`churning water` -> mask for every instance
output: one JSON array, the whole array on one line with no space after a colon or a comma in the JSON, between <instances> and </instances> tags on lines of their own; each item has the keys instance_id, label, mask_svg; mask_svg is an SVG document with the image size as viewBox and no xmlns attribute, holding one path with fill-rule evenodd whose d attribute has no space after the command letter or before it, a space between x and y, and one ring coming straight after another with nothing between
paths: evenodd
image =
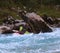
<instances>
[{"instance_id":1,"label":"churning water","mask_svg":"<svg viewBox=\"0 0 60 53\"><path fill-rule=\"evenodd\" d=\"M12 34L0 34L0 53L60 53L60 28L56 28L55 30L54 28L54 31L50 33L45 33L33 34L31 33L32 34L27 34L21 35L16 33Z\"/></svg>"}]
</instances>

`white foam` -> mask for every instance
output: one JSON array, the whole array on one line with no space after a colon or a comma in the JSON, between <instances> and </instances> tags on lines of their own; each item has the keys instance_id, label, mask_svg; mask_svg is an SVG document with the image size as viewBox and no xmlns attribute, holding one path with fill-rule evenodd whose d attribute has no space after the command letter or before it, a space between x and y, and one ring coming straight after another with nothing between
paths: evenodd
<instances>
[{"instance_id":1,"label":"white foam","mask_svg":"<svg viewBox=\"0 0 60 53\"><path fill-rule=\"evenodd\" d=\"M24 34L22 35L17 33L9 34L8 33L5 37L5 34L0 34L1 35L0 38L0 53L55 53L60 52L60 29L56 28L58 29L56 29L52 32L50 33L46 33L32 34L34 33L28 34Z\"/></svg>"}]
</instances>

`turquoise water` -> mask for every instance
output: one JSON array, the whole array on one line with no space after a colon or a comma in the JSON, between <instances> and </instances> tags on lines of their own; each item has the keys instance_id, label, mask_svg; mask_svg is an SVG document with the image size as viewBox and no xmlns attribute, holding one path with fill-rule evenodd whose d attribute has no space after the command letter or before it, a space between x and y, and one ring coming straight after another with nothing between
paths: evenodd
<instances>
[{"instance_id":1,"label":"turquoise water","mask_svg":"<svg viewBox=\"0 0 60 53\"><path fill-rule=\"evenodd\" d=\"M56 28L55 30L54 28L54 31L50 33L42 33L36 34L30 33L32 34L27 34L21 35L17 33L11 34L0 34L0 53L60 53L60 28Z\"/></svg>"}]
</instances>

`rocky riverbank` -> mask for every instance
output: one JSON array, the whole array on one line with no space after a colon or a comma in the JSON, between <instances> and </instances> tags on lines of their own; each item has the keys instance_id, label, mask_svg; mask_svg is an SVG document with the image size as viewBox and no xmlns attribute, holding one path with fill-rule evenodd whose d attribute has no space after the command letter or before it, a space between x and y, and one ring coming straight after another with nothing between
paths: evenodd
<instances>
[{"instance_id":1,"label":"rocky riverbank","mask_svg":"<svg viewBox=\"0 0 60 53\"><path fill-rule=\"evenodd\" d=\"M59 27L60 26L59 19L53 19L50 17L49 17L45 14L42 16L40 16L33 12L29 13L27 13L24 11L19 11L19 14L18 15L24 20L16 20L18 19L14 20L10 15L10 17L8 16L6 20L5 18L1 27L0 25L0 33L13 33L17 32L21 33L20 29L19 31L20 27L20 26L24 27L22 31L23 33L21 34L24 34L26 30L27 31L30 33L37 33L44 32L42 33L47 32L52 32L52 28L50 27ZM9 28L9 29L8 30L8 28Z\"/></svg>"}]
</instances>

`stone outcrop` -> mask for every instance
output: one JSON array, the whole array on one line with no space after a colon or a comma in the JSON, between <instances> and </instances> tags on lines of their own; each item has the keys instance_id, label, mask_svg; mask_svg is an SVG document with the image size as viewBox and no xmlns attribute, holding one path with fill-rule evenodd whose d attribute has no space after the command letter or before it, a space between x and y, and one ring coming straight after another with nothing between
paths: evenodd
<instances>
[{"instance_id":1,"label":"stone outcrop","mask_svg":"<svg viewBox=\"0 0 60 53\"><path fill-rule=\"evenodd\" d=\"M31 13L27 13L25 14L24 12L20 12L19 14L26 23L28 23L33 33L46 32L52 32L52 29L51 28L40 16L33 12Z\"/></svg>"},{"instance_id":2,"label":"stone outcrop","mask_svg":"<svg viewBox=\"0 0 60 53\"><path fill-rule=\"evenodd\" d=\"M20 25L24 25L26 30L33 33L40 33L40 32L43 32L44 33L44 32L52 32L52 30L50 26L45 20L40 17L40 16L33 12L32 13L24 13L24 12L19 12L19 14L23 20L15 20L13 25L11 24L10 25L9 24L5 26L0 26L0 33L4 33L5 35L6 33L14 33L15 31L14 30L19 30ZM23 21L24 20L24 21Z\"/></svg>"},{"instance_id":3,"label":"stone outcrop","mask_svg":"<svg viewBox=\"0 0 60 53\"><path fill-rule=\"evenodd\" d=\"M13 33L20 32L19 30L20 26L25 26L25 30L27 28L28 30L28 27L24 21L25 20L15 20L15 23L13 24L7 24L6 26L5 22L1 27L0 25L0 33L5 34L9 33Z\"/></svg>"}]
</instances>

